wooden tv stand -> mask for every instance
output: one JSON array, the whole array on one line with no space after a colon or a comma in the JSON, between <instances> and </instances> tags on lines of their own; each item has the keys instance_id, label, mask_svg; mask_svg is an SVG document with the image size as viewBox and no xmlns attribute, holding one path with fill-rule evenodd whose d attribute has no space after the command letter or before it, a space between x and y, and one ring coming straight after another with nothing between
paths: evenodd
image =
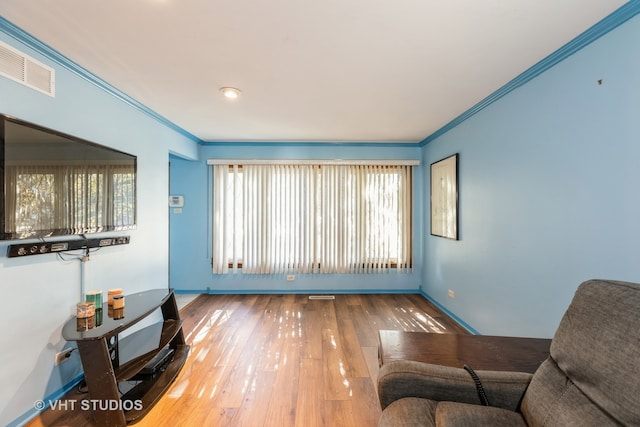
<instances>
[{"instance_id":1,"label":"wooden tv stand","mask_svg":"<svg viewBox=\"0 0 640 427\"><path fill-rule=\"evenodd\" d=\"M124 313L113 314L107 307L106 300L103 307L101 322L96 314L96 326L79 332L76 316L72 317L63 327L61 336L68 341L76 341L82 363L90 397L88 404L95 417L96 424L100 426L125 426L136 422L148 412L164 393L175 379L185 362L189 351L189 346L185 344L182 326L173 290L155 289L125 296ZM119 334L154 313L159 308L162 313L163 321L146 328L142 328L121 339ZM169 352L173 350L172 359L150 375L148 366L160 352ZM134 350L133 356L127 360L121 361L125 344ZM119 382L132 387L121 394L119 388ZM143 352L136 355L135 350Z\"/></svg>"}]
</instances>

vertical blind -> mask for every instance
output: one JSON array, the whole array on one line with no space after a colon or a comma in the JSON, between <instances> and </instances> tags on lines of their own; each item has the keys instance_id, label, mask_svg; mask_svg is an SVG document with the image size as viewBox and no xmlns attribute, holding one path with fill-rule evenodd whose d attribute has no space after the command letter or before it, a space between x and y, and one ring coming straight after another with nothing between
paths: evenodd
<instances>
[{"instance_id":1,"label":"vertical blind","mask_svg":"<svg viewBox=\"0 0 640 427\"><path fill-rule=\"evenodd\" d=\"M363 273L387 271L391 269L406 270L411 269L412 199L412 166L404 164L395 165L365 164L213 164L213 273L220 274L241 271L246 274L331 273Z\"/></svg>"}]
</instances>

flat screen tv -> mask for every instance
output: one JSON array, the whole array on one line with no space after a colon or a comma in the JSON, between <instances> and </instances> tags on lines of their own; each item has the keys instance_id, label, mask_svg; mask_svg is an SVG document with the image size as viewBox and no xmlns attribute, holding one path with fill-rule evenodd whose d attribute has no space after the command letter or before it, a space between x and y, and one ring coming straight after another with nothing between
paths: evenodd
<instances>
[{"instance_id":1,"label":"flat screen tv","mask_svg":"<svg viewBox=\"0 0 640 427\"><path fill-rule=\"evenodd\" d=\"M137 160L135 156L11 117L0 114L0 187L2 191L0 203L0 240L13 240L68 235L81 235L100 232L133 229L136 225L136 176Z\"/></svg>"}]
</instances>

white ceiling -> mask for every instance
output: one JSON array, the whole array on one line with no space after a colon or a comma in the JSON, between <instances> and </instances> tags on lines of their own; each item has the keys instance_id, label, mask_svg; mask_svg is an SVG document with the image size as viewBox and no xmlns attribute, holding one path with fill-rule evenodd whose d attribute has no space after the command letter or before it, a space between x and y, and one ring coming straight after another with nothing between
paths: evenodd
<instances>
[{"instance_id":1,"label":"white ceiling","mask_svg":"<svg viewBox=\"0 0 640 427\"><path fill-rule=\"evenodd\" d=\"M181 128L204 141L281 141L416 142L424 139L624 4L624 0L185 0L0 0L0 15ZM241 88L242 96L231 103L218 92L223 85Z\"/></svg>"}]
</instances>

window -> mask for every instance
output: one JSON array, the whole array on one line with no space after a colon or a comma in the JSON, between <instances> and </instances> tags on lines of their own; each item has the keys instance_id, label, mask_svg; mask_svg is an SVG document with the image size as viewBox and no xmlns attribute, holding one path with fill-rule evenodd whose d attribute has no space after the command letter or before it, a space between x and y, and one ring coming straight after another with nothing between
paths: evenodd
<instances>
[{"instance_id":1,"label":"window","mask_svg":"<svg viewBox=\"0 0 640 427\"><path fill-rule=\"evenodd\" d=\"M412 167L408 165L286 164L248 164L244 165L214 164L213 169L213 271L217 274L239 271L249 274L324 273L356 273L379 272L393 268L404 270L411 268L412 202Z\"/></svg>"}]
</instances>

